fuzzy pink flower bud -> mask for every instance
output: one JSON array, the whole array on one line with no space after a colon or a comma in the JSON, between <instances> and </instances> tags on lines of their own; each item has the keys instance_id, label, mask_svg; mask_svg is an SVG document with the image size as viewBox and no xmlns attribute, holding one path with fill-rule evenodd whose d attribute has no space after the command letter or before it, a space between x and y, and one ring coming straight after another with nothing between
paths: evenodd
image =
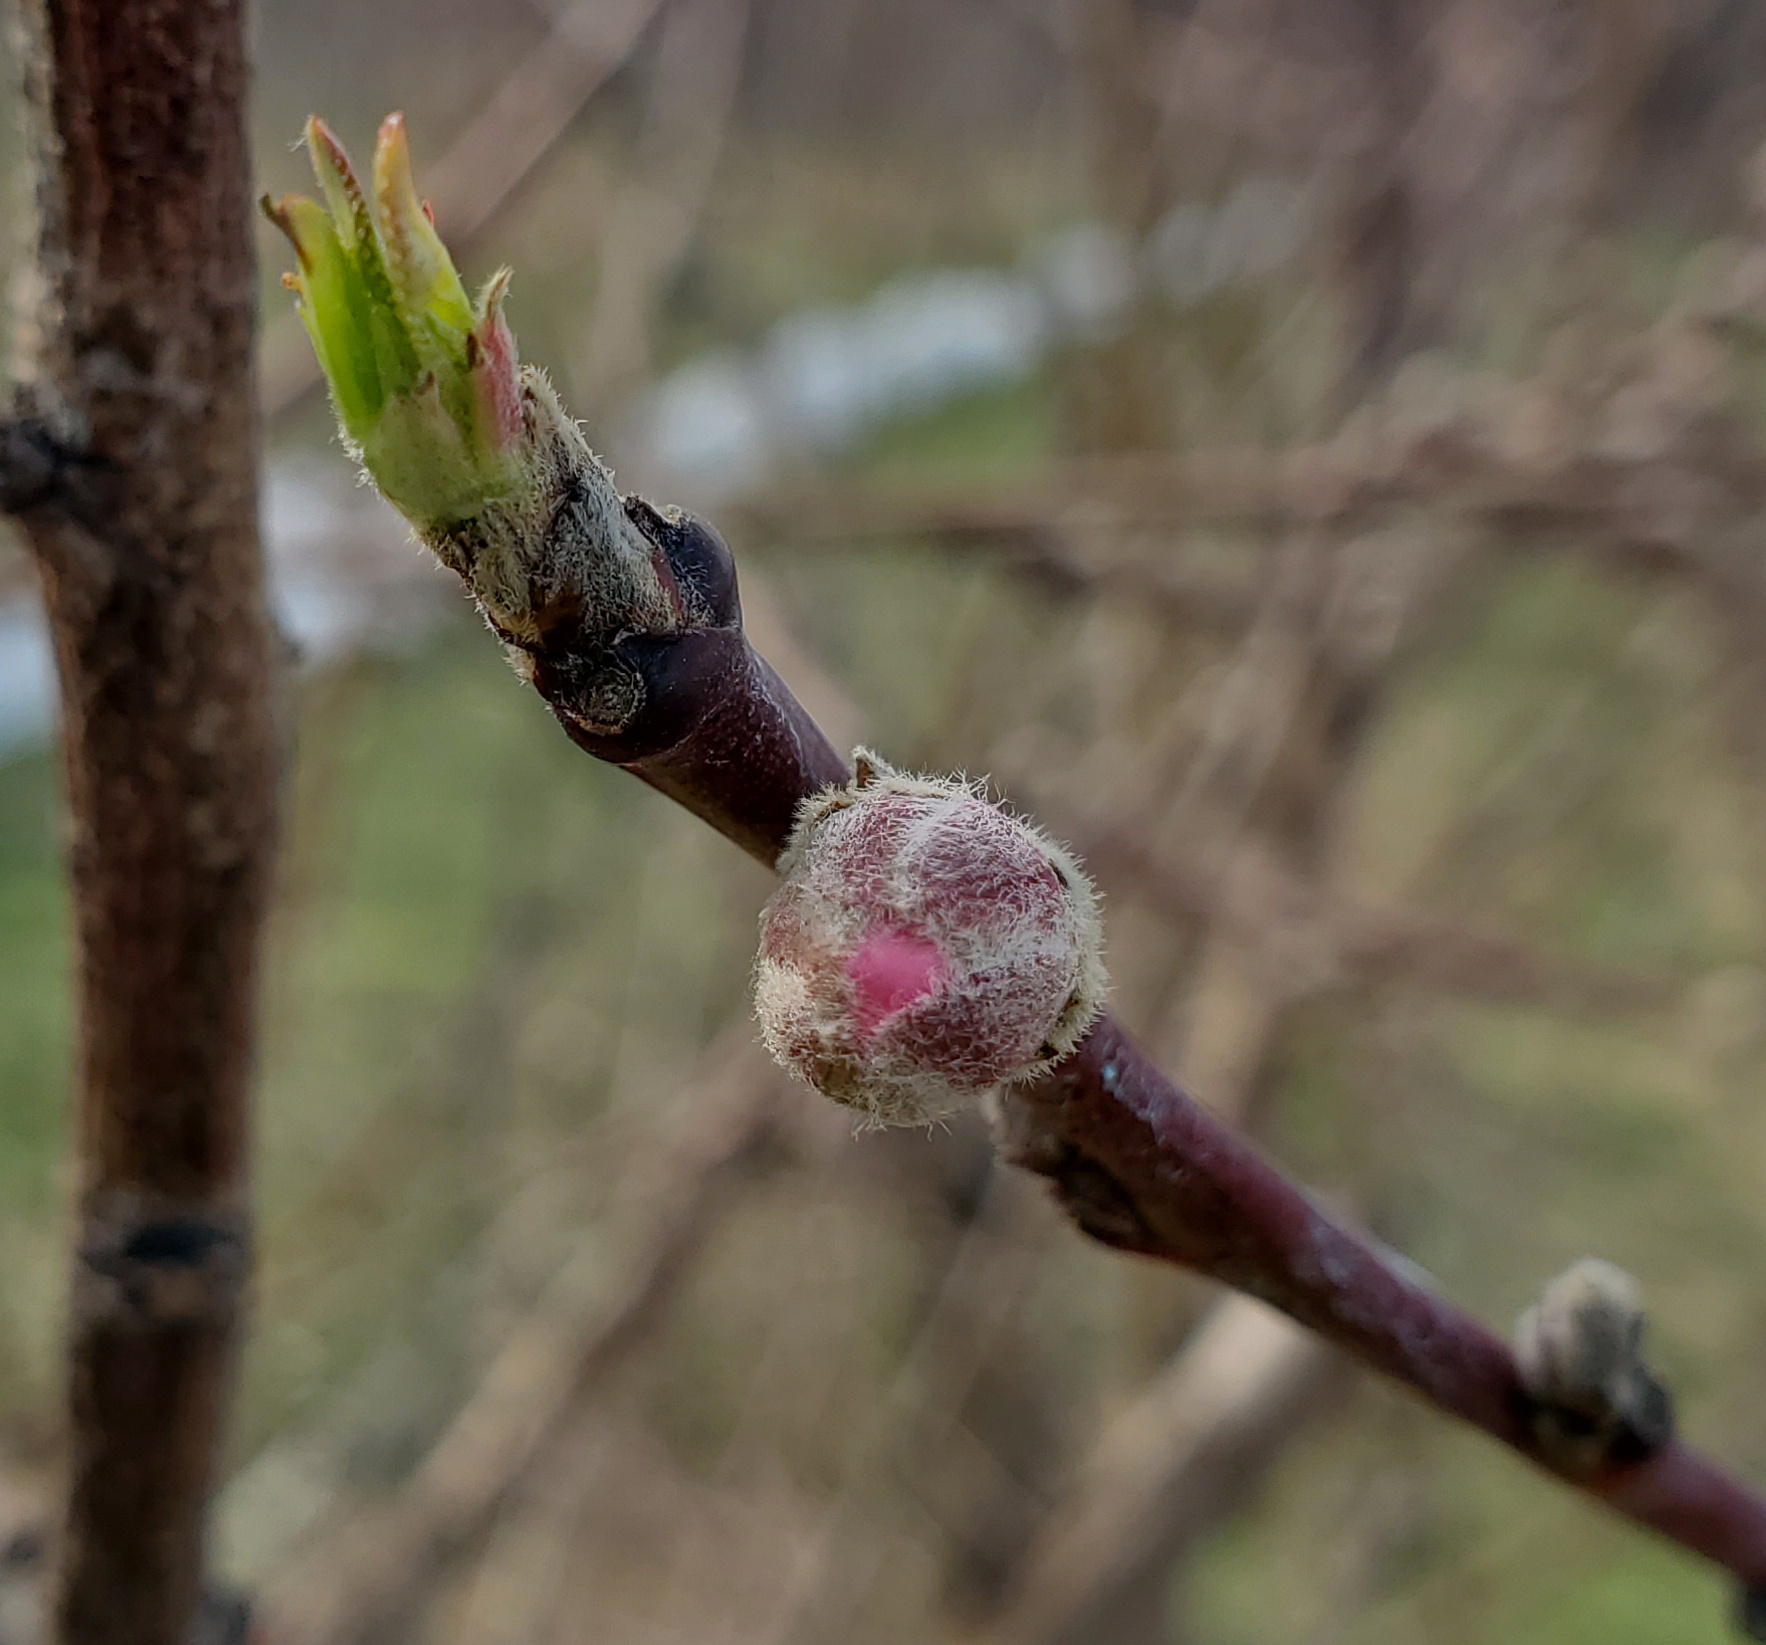
<instances>
[{"instance_id":1,"label":"fuzzy pink flower bud","mask_svg":"<svg viewBox=\"0 0 1766 1645\"><path fill-rule=\"evenodd\" d=\"M1106 986L1095 894L1072 856L1031 824L993 805L971 784L902 775L861 749L851 786L824 791L804 806L781 864L783 882L763 913L754 992L763 1041L785 1069L879 1125L935 1122L1007 1083L1034 1078L1076 1047L1100 1009Z\"/></svg>"}]
</instances>

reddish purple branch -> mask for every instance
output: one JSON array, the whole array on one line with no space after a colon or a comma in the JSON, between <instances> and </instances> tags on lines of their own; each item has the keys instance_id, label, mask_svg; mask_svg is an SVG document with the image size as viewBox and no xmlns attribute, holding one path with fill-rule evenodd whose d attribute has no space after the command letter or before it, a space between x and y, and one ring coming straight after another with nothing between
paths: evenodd
<instances>
[{"instance_id":1,"label":"reddish purple branch","mask_svg":"<svg viewBox=\"0 0 1766 1645\"><path fill-rule=\"evenodd\" d=\"M690 700L704 707L690 716L677 738L652 747L656 739L627 733L617 737L596 734L566 715L559 715L572 739L589 752L617 764L684 807L770 866L782 850L801 798L850 779L849 767L769 664L751 648L739 627L699 631L655 642L655 653L675 666L663 688L673 702ZM536 683L544 693L546 670L536 669Z\"/></svg>"},{"instance_id":2,"label":"reddish purple branch","mask_svg":"<svg viewBox=\"0 0 1766 1645\"><path fill-rule=\"evenodd\" d=\"M1373 1370L1386 1374L1638 1522L1731 1570L1752 1590L1766 1589L1766 1501L1676 1442L1612 1447L1588 1467L1552 1449L1507 1343L1437 1294L1409 1262L1338 1222L1243 1139L1163 1075L1118 1024L1105 1016L1075 1053L1035 1084L1009 1089L1002 1118L1010 1158L1051 1181L1060 1202L1082 1230L1113 1246L1182 1265L1270 1303ZM742 634L733 565L718 535L695 522L669 523L634 498L627 512L679 576L713 592L714 621L678 634L612 638L557 625L529 650L533 682L580 746L641 776L771 866L783 850L797 805L822 787L849 779L846 764ZM618 736L587 729L582 719L585 685L615 666L639 678L641 706Z\"/></svg>"},{"instance_id":3,"label":"reddish purple branch","mask_svg":"<svg viewBox=\"0 0 1766 1645\"><path fill-rule=\"evenodd\" d=\"M1082 1229L1109 1245L1181 1264L1270 1303L1370 1368L1388 1375L1633 1519L1726 1567L1752 1587L1766 1586L1766 1501L1678 1442L1630 1464L1611 1463L1583 1478L1560 1469L1535 1438L1534 1412L1507 1343L1432 1289L1420 1269L1339 1223L1247 1141L1174 1084L1120 1026L1106 1016L1074 1055L1035 1086L1014 1090L1007 1104L1008 1153L1013 1162L1049 1178L1061 1203Z\"/></svg>"}]
</instances>

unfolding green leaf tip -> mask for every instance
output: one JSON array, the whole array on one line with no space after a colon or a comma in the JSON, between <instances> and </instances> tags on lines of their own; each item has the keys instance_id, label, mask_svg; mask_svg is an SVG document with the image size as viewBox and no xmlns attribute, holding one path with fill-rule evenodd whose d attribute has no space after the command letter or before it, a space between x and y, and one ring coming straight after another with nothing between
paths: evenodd
<instances>
[{"instance_id":1,"label":"unfolding green leaf tip","mask_svg":"<svg viewBox=\"0 0 1766 1645\"><path fill-rule=\"evenodd\" d=\"M523 428L517 353L501 310L508 272L493 275L474 304L415 187L405 120L394 113L379 128L370 191L365 191L342 144L317 116L307 120L304 136L324 203L300 194L262 200L264 212L293 244L298 269L286 278L326 378L343 433L387 498L420 528L467 519L519 482Z\"/></svg>"}]
</instances>

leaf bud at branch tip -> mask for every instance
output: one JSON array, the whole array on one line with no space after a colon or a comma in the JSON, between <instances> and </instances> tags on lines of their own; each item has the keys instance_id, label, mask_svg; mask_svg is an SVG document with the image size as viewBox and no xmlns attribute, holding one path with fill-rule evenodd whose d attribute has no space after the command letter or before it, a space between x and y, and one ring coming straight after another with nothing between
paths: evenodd
<instances>
[{"instance_id":1,"label":"leaf bud at branch tip","mask_svg":"<svg viewBox=\"0 0 1766 1645\"><path fill-rule=\"evenodd\" d=\"M373 161L371 192L364 189L344 148L322 120L309 118L304 135L323 203L301 195L263 201L264 211L293 243L299 269L288 281L325 375L344 436L386 497L421 530L467 519L518 488L524 477L521 398L515 347L499 311L507 276L496 276L473 303L415 188L404 118L394 113L380 127Z\"/></svg>"},{"instance_id":2,"label":"leaf bud at branch tip","mask_svg":"<svg viewBox=\"0 0 1766 1645\"><path fill-rule=\"evenodd\" d=\"M442 562L466 579L499 635L516 647L603 650L619 635L671 633L685 625L651 542L631 520L625 500L542 374L522 366L503 310L510 271L497 271L472 299L415 185L405 120L395 113L381 123L367 190L338 139L315 116L304 132L321 199L292 195L262 206L293 244L298 268L286 278L323 370L344 439L376 486Z\"/></svg>"},{"instance_id":3,"label":"leaf bud at branch tip","mask_svg":"<svg viewBox=\"0 0 1766 1645\"><path fill-rule=\"evenodd\" d=\"M1001 1087L1040 1075L1076 1047L1100 1011L1107 985L1095 892L1072 856L1030 823L1012 815L967 782L905 775L860 748L853 781L806 801L779 867L784 879L762 916L754 996L763 1040L785 1069L877 1125L933 1123Z\"/></svg>"}]
</instances>

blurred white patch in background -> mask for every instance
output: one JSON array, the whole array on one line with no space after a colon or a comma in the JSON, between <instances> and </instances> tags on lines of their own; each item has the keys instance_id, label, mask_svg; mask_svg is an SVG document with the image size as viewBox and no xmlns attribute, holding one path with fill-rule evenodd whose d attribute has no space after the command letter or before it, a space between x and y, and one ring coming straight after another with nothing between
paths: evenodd
<instances>
[{"instance_id":1,"label":"blurred white patch in background","mask_svg":"<svg viewBox=\"0 0 1766 1645\"><path fill-rule=\"evenodd\" d=\"M1140 290L1133 239L1122 230L1104 223L1089 221L1075 224L1030 244L1022 265L1048 310L1052 334L1090 342L1104 340L1121 329Z\"/></svg>"},{"instance_id":2,"label":"blurred white patch in background","mask_svg":"<svg viewBox=\"0 0 1766 1645\"><path fill-rule=\"evenodd\" d=\"M55 707L55 684L53 658L46 622L36 596L20 594L0 603L0 760L24 748L39 745L52 726Z\"/></svg>"},{"instance_id":3,"label":"blurred white patch in background","mask_svg":"<svg viewBox=\"0 0 1766 1645\"><path fill-rule=\"evenodd\" d=\"M1016 267L927 270L901 273L858 304L810 307L779 320L754 352L716 349L663 376L642 398L624 447L642 486L706 506L755 489L790 461L832 457L896 420L923 416L964 395L1027 382L1063 343L1096 342L1115 333L1143 295L1188 308L1236 282L1269 278L1295 260L1311 231L1316 204L1305 188L1268 179L1242 181L1217 207L1183 202L1167 214L1143 246L1101 221L1079 221L1029 243ZM364 650L405 649L465 596L413 543L400 519L332 452L275 459L264 475L262 521L274 619L303 664L317 667ZM53 727L55 693L50 645L35 596L0 599L0 759L43 744Z\"/></svg>"},{"instance_id":4,"label":"blurred white patch in background","mask_svg":"<svg viewBox=\"0 0 1766 1645\"><path fill-rule=\"evenodd\" d=\"M1189 200L1178 204L1165 214L1148 238L1143 259L1146 283L1177 308L1189 308L1238 282L1267 279L1292 264L1316 230L1317 202L1313 189L1269 178L1243 180L1216 207Z\"/></svg>"},{"instance_id":5,"label":"blurred white patch in background","mask_svg":"<svg viewBox=\"0 0 1766 1645\"><path fill-rule=\"evenodd\" d=\"M726 497L761 484L783 458L833 455L893 420L925 413L967 392L1024 381L1047 352L1048 312L1033 284L1022 276L990 270L943 270L902 275L859 305L814 307L782 318L751 356L724 349L680 367L656 384L639 407L632 444L637 462L664 485L688 485L699 499Z\"/></svg>"},{"instance_id":6,"label":"blurred white patch in background","mask_svg":"<svg viewBox=\"0 0 1766 1645\"><path fill-rule=\"evenodd\" d=\"M371 488L356 482L349 466L335 455L304 454L274 461L267 470L261 498L261 518L274 618L303 665L319 666L362 651L399 651L418 641L440 615L465 599L457 584L413 540L406 524Z\"/></svg>"},{"instance_id":7,"label":"blurred white patch in background","mask_svg":"<svg viewBox=\"0 0 1766 1645\"><path fill-rule=\"evenodd\" d=\"M1306 188L1256 178L1239 185L1217 207L1185 202L1167 215L1143 247L1114 225L1083 220L1031 242L1015 268L916 271L895 277L861 303L808 308L780 319L751 354L725 349L689 362L659 380L641 402L624 446L647 483L708 505L762 485L783 463L839 453L893 420L922 415L964 395L1027 381L1063 343L1100 341L1117 332L1143 294L1188 308L1236 282L1268 279L1296 259L1311 230L1315 204Z\"/></svg>"},{"instance_id":8,"label":"blurred white patch in background","mask_svg":"<svg viewBox=\"0 0 1766 1645\"><path fill-rule=\"evenodd\" d=\"M665 470L698 474L706 485L720 491L738 488L770 466L771 448L765 408L748 363L735 351L719 350L682 366L662 379L646 398L643 421L644 450Z\"/></svg>"},{"instance_id":9,"label":"blurred white patch in background","mask_svg":"<svg viewBox=\"0 0 1766 1645\"><path fill-rule=\"evenodd\" d=\"M412 542L404 522L370 489L355 483L349 464L338 455L309 454L273 461L266 470L259 504L272 615L300 666L321 666L364 651L401 650L418 640L448 608L457 608L463 597L452 579ZM0 599L0 761L41 747L53 731L57 706L52 653L41 605L34 592Z\"/></svg>"}]
</instances>

